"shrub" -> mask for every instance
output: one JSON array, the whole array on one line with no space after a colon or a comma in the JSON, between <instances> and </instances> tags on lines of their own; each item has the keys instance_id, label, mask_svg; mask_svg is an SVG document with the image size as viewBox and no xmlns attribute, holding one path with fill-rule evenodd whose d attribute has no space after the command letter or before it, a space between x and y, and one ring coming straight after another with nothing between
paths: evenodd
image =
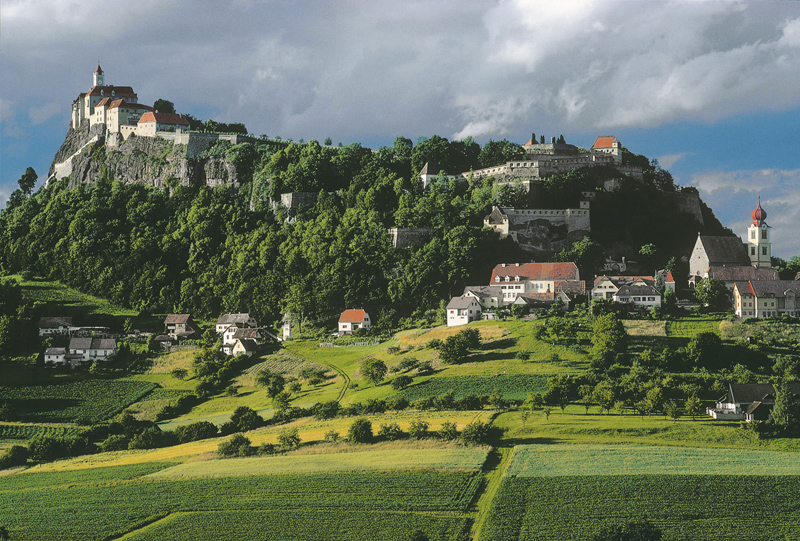
<instances>
[{"instance_id":1,"label":"shrub","mask_svg":"<svg viewBox=\"0 0 800 541\"><path fill-rule=\"evenodd\" d=\"M106 452L123 450L127 450L129 446L129 438L123 434L117 435L111 435L102 442L101 447L101 452Z\"/></svg>"},{"instance_id":2,"label":"shrub","mask_svg":"<svg viewBox=\"0 0 800 541\"><path fill-rule=\"evenodd\" d=\"M263 443L257 448L256 452L259 456L263 456L274 455L276 452L276 445L269 443Z\"/></svg>"},{"instance_id":3,"label":"shrub","mask_svg":"<svg viewBox=\"0 0 800 541\"><path fill-rule=\"evenodd\" d=\"M332 429L324 434L324 440L327 442L336 443L340 440L340 436L339 432Z\"/></svg>"},{"instance_id":4,"label":"shrub","mask_svg":"<svg viewBox=\"0 0 800 541\"><path fill-rule=\"evenodd\" d=\"M163 432L158 426L154 425L135 435L131 439L128 446L129 449L151 449L170 446L179 443L178 437L172 432Z\"/></svg>"},{"instance_id":5,"label":"shrub","mask_svg":"<svg viewBox=\"0 0 800 541\"><path fill-rule=\"evenodd\" d=\"M0 470L11 468L11 467L25 465L27 461L28 454L28 450L26 447L18 445L14 445L0 456Z\"/></svg>"},{"instance_id":6,"label":"shrub","mask_svg":"<svg viewBox=\"0 0 800 541\"><path fill-rule=\"evenodd\" d=\"M174 432L181 443L185 443L193 441L197 441L210 438L217 436L218 432L216 425L207 421L200 421L198 422L177 427Z\"/></svg>"},{"instance_id":7,"label":"shrub","mask_svg":"<svg viewBox=\"0 0 800 541\"><path fill-rule=\"evenodd\" d=\"M222 457L247 456L251 454L251 440L241 434L236 434L226 441L222 442L218 445L217 454Z\"/></svg>"},{"instance_id":8,"label":"shrub","mask_svg":"<svg viewBox=\"0 0 800 541\"><path fill-rule=\"evenodd\" d=\"M392 388L395 390L400 390L404 389L409 386L413 382L413 378L409 376L405 375L401 375L394 378L392 382Z\"/></svg>"},{"instance_id":9,"label":"shrub","mask_svg":"<svg viewBox=\"0 0 800 541\"><path fill-rule=\"evenodd\" d=\"M426 421L420 420L416 420L411 422L409 429L409 437L416 439L421 439L429 437L429 423Z\"/></svg>"},{"instance_id":10,"label":"shrub","mask_svg":"<svg viewBox=\"0 0 800 541\"><path fill-rule=\"evenodd\" d=\"M371 441L373 437L372 425L370 421L364 418L360 418L353 421L348 430L348 440L352 443L367 443Z\"/></svg>"},{"instance_id":11,"label":"shrub","mask_svg":"<svg viewBox=\"0 0 800 541\"><path fill-rule=\"evenodd\" d=\"M454 422L444 421L442 426L438 433L441 439L451 441L457 439L458 435L457 426Z\"/></svg>"},{"instance_id":12,"label":"shrub","mask_svg":"<svg viewBox=\"0 0 800 541\"><path fill-rule=\"evenodd\" d=\"M376 437L384 439L388 441L395 441L403 437L403 433L398 423L395 422L387 424L381 424L378 432Z\"/></svg>"},{"instance_id":13,"label":"shrub","mask_svg":"<svg viewBox=\"0 0 800 541\"><path fill-rule=\"evenodd\" d=\"M311 409L313 416L318 420L325 420L335 418L339 413L341 408L339 402L333 401L315 404Z\"/></svg>"},{"instance_id":14,"label":"shrub","mask_svg":"<svg viewBox=\"0 0 800 541\"><path fill-rule=\"evenodd\" d=\"M405 409L410 405L407 399L401 395L394 395L389 397L386 404L388 410L399 411Z\"/></svg>"},{"instance_id":15,"label":"shrub","mask_svg":"<svg viewBox=\"0 0 800 541\"><path fill-rule=\"evenodd\" d=\"M246 432L260 427L264 425L264 419L254 410L245 406L240 406L233 413L230 420L236 427L236 432Z\"/></svg>"},{"instance_id":16,"label":"shrub","mask_svg":"<svg viewBox=\"0 0 800 541\"><path fill-rule=\"evenodd\" d=\"M427 375L433 373L434 370L430 361L426 361L421 363L420 363L417 368L419 376L420 375Z\"/></svg>"},{"instance_id":17,"label":"shrub","mask_svg":"<svg viewBox=\"0 0 800 541\"><path fill-rule=\"evenodd\" d=\"M419 360L414 357L409 357L404 359L397 365L396 370L399 371L409 371L415 368L419 365Z\"/></svg>"},{"instance_id":18,"label":"shrub","mask_svg":"<svg viewBox=\"0 0 800 541\"><path fill-rule=\"evenodd\" d=\"M376 414L383 413L387 410L386 403L383 399L367 399L366 403L361 411L366 414Z\"/></svg>"},{"instance_id":19,"label":"shrub","mask_svg":"<svg viewBox=\"0 0 800 541\"><path fill-rule=\"evenodd\" d=\"M429 349L438 349L443 344L442 340L438 339L433 339L429 341L426 344Z\"/></svg>"},{"instance_id":20,"label":"shrub","mask_svg":"<svg viewBox=\"0 0 800 541\"><path fill-rule=\"evenodd\" d=\"M487 443L491 435L490 426L486 423L479 421L474 421L465 427L461 434L461 438L464 443L470 445L475 445Z\"/></svg>"}]
</instances>

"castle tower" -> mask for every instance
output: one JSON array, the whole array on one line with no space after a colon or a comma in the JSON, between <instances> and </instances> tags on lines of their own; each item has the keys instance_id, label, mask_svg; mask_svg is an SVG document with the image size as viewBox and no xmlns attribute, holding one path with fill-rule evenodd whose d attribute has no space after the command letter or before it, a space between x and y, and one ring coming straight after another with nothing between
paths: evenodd
<instances>
[{"instance_id":1,"label":"castle tower","mask_svg":"<svg viewBox=\"0 0 800 541\"><path fill-rule=\"evenodd\" d=\"M99 64L93 74L93 86L105 86L104 79L104 74Z\"/></svg>"},{"instance_id":2,"label":"castle tower","mask_svg":"<svg viewBox=\"0 0 800 541\"><path fill-rule=\"evenodd\" d=\"M762 267L771 268L771 247L769 235L769 227L765 221L768 214L761 207L759 198L758 205L751 215L753 222L748 228L748 253L753 267L758 268Z\"/></svg>"}]
</instances>

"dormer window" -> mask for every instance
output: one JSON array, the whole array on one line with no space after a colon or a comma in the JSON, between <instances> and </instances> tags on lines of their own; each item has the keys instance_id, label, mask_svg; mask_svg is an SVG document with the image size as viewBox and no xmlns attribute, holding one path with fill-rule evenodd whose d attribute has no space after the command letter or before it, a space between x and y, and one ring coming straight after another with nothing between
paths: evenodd
<instances>
[{"instance_id":1,"label":"dormer window","mask_svg":"<svg viewBox=\"0 0 800 541\"><path fill-rule=\"evenodd\" d=\"M514 282L518 282L520 281L520 277L517 275L514 280L516 281Z\"/></svg>"},{"instance_id":2,"label":"dormer window","mask_svg":"<svg viewBox=\"0 0 800 541\"><path fill-rule=\"evenodd\" d=\"M505 279L506 282L510 282L510 276L506 276Z\"/></svg>"},{"instance_id":3,"label":"dormer window","mask_svg":"<svg viewBox=\"0 0 800 541\"><path fill-rule=\"evenodd\" d=\"M495 282L500 282L500 277L498 276L495 277Z\"/></svg>"}]
</instances>

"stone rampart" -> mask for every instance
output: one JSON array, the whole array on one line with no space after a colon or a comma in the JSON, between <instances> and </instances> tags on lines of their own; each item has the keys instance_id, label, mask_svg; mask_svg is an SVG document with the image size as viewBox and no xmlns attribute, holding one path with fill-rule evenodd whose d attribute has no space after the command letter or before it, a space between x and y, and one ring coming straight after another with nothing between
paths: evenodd
<instances>
[{"instance_id":1,"label":"stone rampart","mask_svg":"<svg viewBox=\"0 0 800 541\"><path fill-rule=\"evenodd\" d=\"M393 247L398 249L413 245L418 245L425 244L430 238L431 232L430 228L390 228L388 231Z\"/></svg>"}]
</instances>

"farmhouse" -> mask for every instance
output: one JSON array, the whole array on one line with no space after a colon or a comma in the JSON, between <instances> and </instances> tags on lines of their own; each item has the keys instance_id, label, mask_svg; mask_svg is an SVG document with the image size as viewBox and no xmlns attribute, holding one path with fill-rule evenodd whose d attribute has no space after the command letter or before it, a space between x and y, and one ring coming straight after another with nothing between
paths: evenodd
<instances>
[{"instance_id":1,"label":"farmhouse","mask_svg":"<svg viewBox=\"0 0 800 541\"><path fill-rule=\"evenodd\" d=\"M362 309L348 309L341 313L338 323L338 334L341 336L350 335L356 330L360 328L367 330L371 327L369 315Z\"/></svg>"},{"instance_id":2,"label":"farmhouse","mask_svg":"<svg viewBox=\"0 0 800 541\"><path fill-rule=\"evenodd\" d=\"M462 295L465 296L474 297L480 303L482 310L493 310L498 308L502 305L503 291L501 286L491 285L489 286L466 286Z\"/></svg>"},{"instance_id":3,"label":"farmhouse","mask_svg":"<svg viewBox=\"0 0 800 541\"><path fill-rule=\"evenodd\" d=\"M107 358L116 353L116 341L113 339L87 338L71 338L68 349L70 355L79 355L82 361L107 360Z\"/></svg>"},{"instance_id":4,"label":"farmhouse","mask_svg":"<svg viewBox=\"0 0 800 541\"><path fill-rule=\"evenodd\" d=\"M44 361L46 365L51 364L55 365L58 364L64 365L65 363L66 348L60 347L54 348L46 348L44 355Z\"/></svg>"},{"instance_id":5,"label":"farmhouse","mask_svg":"<svg viewBox=\"0 0 800 541\"><path fill-rule=\"evenodd\" d=\"M39 336L50 336L56 334L67 334L79 328L72 326L72 317L41 317L39 321Z\"/></svg>"},{"instance_id":6,"label":"farmhouse","mask_svg":"<svg viewBox=\"0 0 800 541\"><path fill-rule=\"evenodd\" d=\"M257 321L248 314L250 313L239 313L233 314L229 313L220 317L216 323L215 329L217 334L223 334L226 329L234 324L238 328L257 328L258 326Z\"/></svg>"},{"instance_id":7,"label":"farmhouse","mask_svg":"<svg viewBox=\"0 0 800 541\"><path fill-rule=\"evenodd\" d=\"M251 340L258 343L262 338L258 328L241 327L241 328L236 325L232 325L226 329L223 334L223 344L228 345L233 345L240 340Z\"/></svg>"},{"instance_id":8,"label":"farmhouse","mask_svg":"<svg viewBox=\"0 0 800 541\"><path fill-rule=\"evenodd\" d=\"M647 276L610 276L604 275L595 278L594 286L591 293L591 299L603 299L647 308L661 305L662 295L655 287L655 278ZM674 289L674 280L669 272L665 281L665 285L671 282Z\"/></svg>"},{"instance_id":9,"label":"farmhouse","mask_svg":"<svg viewBox=\"0 0 800 541\"><path fill-rule=\"evenodd\" d=\"M169 314L165 319L164 324L167 330L167 333L174 338L179 339L189 338L198 332L198 328L193 322L190 314Z\"/></svg>"},{"instance_id":10,"label":"farmhouse","mask_svg":"<svg viewBox=\"0 0 800 541\"><path fill-rule=\"evenodd\" d=\"M719 399L714 407L707 408L707 412L713 419L736 421L736 420L757 421L768 420L772 409L775 404L775 391L772 384L729 384L729 389L727 394ZM800 402L800 382L789 383L789 390L795 401Z\"/></svg>"},{"instance_id":11,"label":"farmhouse","mask_svg":"<svg viewBox=\"0 0 800 541\"><path fill-rule=\"evenodd\" d=\"M475 297L471 296L462 296L452 298L446 308L448 326L456 326L468 324L469 322L481 319L481 305Z\"/></svg>"}]
</instances>

